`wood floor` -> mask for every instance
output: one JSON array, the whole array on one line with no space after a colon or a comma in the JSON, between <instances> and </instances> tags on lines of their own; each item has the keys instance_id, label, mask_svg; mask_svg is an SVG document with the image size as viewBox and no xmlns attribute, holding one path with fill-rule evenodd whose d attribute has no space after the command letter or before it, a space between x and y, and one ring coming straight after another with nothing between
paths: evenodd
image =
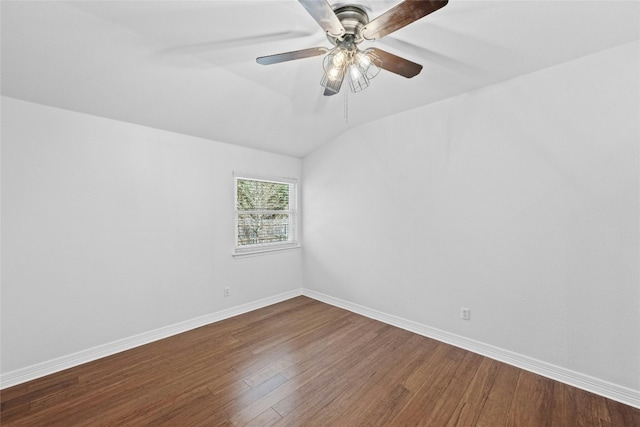
<instances>
[{"instance_id":1,"label":"wood floor","mask_svg":"<svg viewBox=\"0 0 640 427\"><path fill-rule=\"evenodd\" d=\"M1 424L34 426L121 425L222 426L227 425L276 426L492 426L640 426L640 410L571 387L449 345L444 344L304 297L299 297L4 390L1 395Z\"/></svg>"}]
</instances>

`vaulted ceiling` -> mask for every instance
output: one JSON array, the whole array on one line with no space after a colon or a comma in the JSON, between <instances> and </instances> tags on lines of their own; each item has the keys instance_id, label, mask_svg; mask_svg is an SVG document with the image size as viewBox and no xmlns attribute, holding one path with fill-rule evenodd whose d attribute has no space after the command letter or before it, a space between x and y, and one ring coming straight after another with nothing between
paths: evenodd
<instances>
[{"instance_id":1,"label":"vaulted ceiling","mask_svg":"<svg viewBox=\"0 0 640 427\"><path fill-rule=\"evenodd\" d=\"M447 6L380 40L362 43L363 47L376 46L425 66L420 75L409 80L383 70L365 91L346 95L345 87L337 96L325 97L319 83L322 75L322 56L266 66L256 64L255 57L318 46L331 47L322 29L296 0L248 1L1 1L1 94L47 105L186 134L301 157L340 134L356 126L639 39L640 4L635 1L476 1L450 0ZM397 0L355 0L373 18L394 6Z\"/></svg>"}]
</instances>

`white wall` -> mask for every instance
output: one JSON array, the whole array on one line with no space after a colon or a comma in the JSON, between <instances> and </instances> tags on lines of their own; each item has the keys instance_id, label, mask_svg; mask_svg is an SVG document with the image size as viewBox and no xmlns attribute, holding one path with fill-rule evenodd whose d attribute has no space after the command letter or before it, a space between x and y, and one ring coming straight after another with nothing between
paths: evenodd
<instances>
[{"instance_id":1,"label":"white wall","mask_svg":"<svg viewBox=\"0 0 640 427\"><path fill-rule=\"evenodd\" d=\"M281 156L2 97L2 301L1 306L2 374L86 349L301 287L301 253L297 251L233 260L233 170L266 175L300 177L301 159ZM223 298L223 287L231 287L231 297Z\"/></svg>"},{"instance_id":2,"label":"white wall","mask_svg":"<svg viewBox=\"0 0 640 427\"><path fill-rule=\"evenodd\" d=\"M304 285L309 289L457 334L636 390L640 390L639 187L638 181L639 43L633 43L354 129L303 160L304 251L237 259L230 257L233 243L232 170L268 175L301 176L301 160L14 100L2 97L2 224L1 373L5 373L119 339L299 288L304 273ZM464 323L458 316L461 305L472 309L472 320ZM225 285L232 288L231 298L222 298Z\"/></svg>"},{"instance_id":3,"label":"white wall","mask_svg":"<svg viewBox=\"0 0 640 427\"><path fill-rule=\"evenodd\" d=\"M304 288L475 340L624 387L640 391L639 168L639 44L635 42L353 129L304 159ZM462 306L471 308L471 321L460 320L458 311Z\"/></svg>"}]
</instances>

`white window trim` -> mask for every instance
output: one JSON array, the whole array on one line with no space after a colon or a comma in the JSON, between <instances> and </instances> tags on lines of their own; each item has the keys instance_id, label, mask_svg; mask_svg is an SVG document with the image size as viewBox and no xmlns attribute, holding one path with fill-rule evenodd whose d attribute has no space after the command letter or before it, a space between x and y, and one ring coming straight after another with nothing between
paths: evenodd
<instances>
[{"instance_id":1,"label":"white window trim","mask_svg":"<svg viewBox=\"0 0 640 427\"><path fill-rule=\"evenodd\" d=\"M294 250L301 248L299 240L299 210L298 206L299 194L299 180L295 178L259 175L250 173L233 172L233 189L234 197L233 201L234 217L234 249L232 255L234 257L245 257L263 255ZM294 189L294 194L289 196L293 198L292 208L288 211L293 218L293 241L279 242L242 246L238 246L238 221L237 198L237 189L236 187L237 179L245 179L270 182L292 184Z\"/></svg>"}]
</instances>

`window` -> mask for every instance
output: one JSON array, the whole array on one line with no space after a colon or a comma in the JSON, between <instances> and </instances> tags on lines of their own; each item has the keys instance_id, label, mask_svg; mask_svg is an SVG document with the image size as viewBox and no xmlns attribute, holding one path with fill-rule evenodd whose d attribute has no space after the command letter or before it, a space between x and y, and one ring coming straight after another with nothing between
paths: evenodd
<instances>
[{"instance_id":1,"label":"window","mask_svg":"<svg viewBox=\"0 0 640 427\"><path fill-rule=\"evenodd\" d=\"M235 176L236 254L251 253L297 247L296 228L296 202L297 184L296 180L283 178L273 179L259 179L242 176Z\"/></svg>"}]
</instances>

